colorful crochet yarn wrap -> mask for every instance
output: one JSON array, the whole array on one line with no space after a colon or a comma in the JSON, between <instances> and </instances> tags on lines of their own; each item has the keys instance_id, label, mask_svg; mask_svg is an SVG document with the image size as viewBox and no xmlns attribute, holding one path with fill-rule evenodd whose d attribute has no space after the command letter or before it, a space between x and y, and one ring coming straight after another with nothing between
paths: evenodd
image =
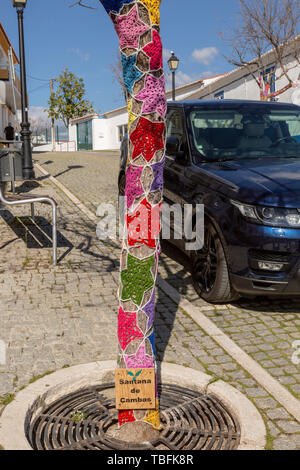
<instances>
[{"instance_id":1,"label":"colorful crochet yarn wrap","mask_svg":"<svg viewBox=\"0 0 300 470\"><path fill-rule=\"evenodd\" d=\"M160 231L160 215L163 186L163 175L165 148L165 118L167 106L166 101L162 54L162 44L160 36L160 0L100 0L113 23L119 39L124 82L128 95L129 134L128 139L128 154L126 176L125 228L122 249L120 275L120 302L118 318L118 341L119 349L118 364L120 368L156 368L154 330L155 308L155 287L160 249L159 235ZM143 421L158 429L160 425L159 412L159 404L157 399L156 410L141 410L119 411L119 426L138 421Z\"/></svg>"}]
</instances>

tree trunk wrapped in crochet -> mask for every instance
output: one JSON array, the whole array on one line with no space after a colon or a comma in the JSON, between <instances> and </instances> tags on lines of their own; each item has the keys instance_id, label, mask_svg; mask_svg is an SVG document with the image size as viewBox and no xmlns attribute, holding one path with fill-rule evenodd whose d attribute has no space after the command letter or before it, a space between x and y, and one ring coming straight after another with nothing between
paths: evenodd
<instances>
[{"instance_id":1,"label":"tree trunk wrapped in crochet","mask_svg":"<svg viewBox=\"0 0 300 470\"><path fill-rule=\"evenodd\" d=\"M155 368L155 335L153 326L155 314L155 287L160 249L159 235L160 231L160 214L163 186L163 173L165 149L165 129L166 101L160 32L160 0L100 0L112 20L119 39L124 82L128 95L128 112L129 116L128 139L128 157L126 171L125 229L121 257L121 271L120 302L118 318L118 332L119 352L118 363L120 368ZM158 399L155 410L143 410L119 411L119 425L137 421L147 422L155 428L160 428Z\"/></svg>"}]
</instances>

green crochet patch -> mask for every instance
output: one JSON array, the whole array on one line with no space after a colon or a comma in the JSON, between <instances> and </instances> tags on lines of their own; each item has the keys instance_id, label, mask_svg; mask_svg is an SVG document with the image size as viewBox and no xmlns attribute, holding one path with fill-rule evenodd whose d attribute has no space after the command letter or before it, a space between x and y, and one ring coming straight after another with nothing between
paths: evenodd
<instances>
[{"instance_id":1,"label":"green crochet patch","mask_svg":"<svg viewBox=\"0 0 300 470\"><path fill-rule=\"evenodd\" d=\"M145 291L149 290L154 285L154 281L151 269L155 260L155 256L153 255L148 258L140 260L141 259L136 258L129 254L127 261L127 269L123 270L121 273L122 293L121 297L123 301L129 300L131 299L137 306L141 305Z\"/></svg>"}]
</instances>

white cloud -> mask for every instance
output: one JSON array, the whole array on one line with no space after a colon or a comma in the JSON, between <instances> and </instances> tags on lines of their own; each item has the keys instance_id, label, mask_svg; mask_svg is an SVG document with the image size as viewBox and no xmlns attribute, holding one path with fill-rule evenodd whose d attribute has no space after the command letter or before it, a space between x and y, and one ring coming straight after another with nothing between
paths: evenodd
<instances>
[{"instance_id":1,"label":"white cloud","mask_svg":"<svg viewBox=\"0 0 300 470\"><path fill-rule=\"evenodd\" d=\"M90 53L84 52L81 49L77 48L73 48L69 51L76 55L84 61L86 62L90 60L91 56Z\"/></svg>"},{"instance_id":2,"label":"white cloud","mask_svg":"<svg viewBox=\"0 0 300 470\"><path fill-rule=\"evenodd\" d=\"M163 59L166 63L168 61L171 56L172 52L171 50L167 49L164 48L163 51Z\"/></svg>"},{"instance_id":3,"label":"white cloud","mask_svg":"<svg viewBox=\"0 0 300 470\"><path fill-rule=\"evenodd\" d=\"M176 88L191 83L200 79L202 74L194 75L190 75L181 71L177 71L179 72L176 72ZM172 78L171 73L165 75L166 83L166 90L170 90L172 87Z\"/></svg>"},{"instance_id":4,"label":"white cloud","mask_svg":"<svg viewBox=\"0 0 300 470\"><path fill-rule=\"evenodd\" d=\"M197 80L194 76L187 74L181 71L178 71L176 74L176 85L178 86L182 86L186 84L190 83Z\"/></svg>"},{"instance_id":5,"label":"white cloud","mask_svg":"<svg viewBox=\"0 0 300 470\"><path fill-rule=\"evenodd\" d=\"M50 119L48 118L48 114L46 110L46 108L39 106L31 106L30 108L29 106L29 111L28 113L30 118L34 120L48 122L48 120L50 125Z\"/></svg>"},{"instance_id":6,"label":"white cloud","mask_svg":"<svg viewBox=\"0 0 300 470\"><path fill-rule=\"evenodd\" d=\"M195 49L192 54L192 58L197 62L207 65L213 61L216 56L219 52L217 48L215 47L208 47L200 49Z\"/></svg>"}]
</instances>

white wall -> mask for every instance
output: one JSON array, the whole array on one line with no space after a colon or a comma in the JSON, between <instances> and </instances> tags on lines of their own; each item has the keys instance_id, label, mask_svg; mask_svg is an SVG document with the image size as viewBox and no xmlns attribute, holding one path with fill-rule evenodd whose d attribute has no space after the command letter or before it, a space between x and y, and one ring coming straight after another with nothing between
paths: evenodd
<instances>
[{"instance_id":1,"label":"white wall","mask_svg":"<svg viewBox=\"0 0 300 470\"><path fill-rule=\"evenodd\" d=\"M69 127L69 140L75 142L76 149L77 151L77 128L76 124L70 124Z\"/></svg>"},{"instance_id":2,"label":"white wall","mask_svg":"<svg viewBox=\"0 0 300 470\"><path fill-rule=\"evenodd\" d=\"M260 91L256 82L252 76L245 71L244 76L235 79L234 73L215 81L205 86L199 91L198 96L193 95L193 99L214 99L215 94L224 90L224 99L237 99L260 100ZM288 66L289 71L288 74L295 83L300 75L300 65L290 56L285 58L284 64ZM291 98L295 88L290 89L277 97L276 96L276 101L283 102L293 102ZM281 79L276 80L275 91L278 91L289 83L284 75ZM276 71L276 76L282 75L279 67ZM266 64L265 68L272 66L272 62L271 64Z\"/></svg>"},{"instance_id":3,"label":"white wall","mask_svg":"<svg viewBox=\"0 0 300 470\"><path fill-rule=\"evenodd\" d=\"M108 118L100 118L102 119L96 117L92 118L93 144L93 150L116 150L120 149L120 144L118 130L118 126L125 125L129 122L126 107L124 111L121 110L112 114L112 116ZM77 136L76 121L71 123L69 129L69 140L75 140L77 143ZM83 122L82 120L78 122Z\"/></svg>"},{"instance_id":4,"label":"white wall","mask_svg":"<svg viewBox=\"0 0 300 470\"><path fill-rule=\"evenodd\" d=\"M196 83L182 89L177 90L176 97L177 100L193 99L213 99L218 92L224 91L224 99L260 100L260 90L254 78L244 70L238 69L227 75L216 78L205 80L204 84ZM127 107L126 107L104 114L104 119L93 117L93 150L116 150L120 149L120 145L118 131L118 126L125 125L128 123ZM293 81L297 81L300 73L300 65L290 56L284 60L290 70L289 75ZM276 98L277 101L284 102L290 102L294 88L292 88ZM70 126L69 135L69 139L77 142L76 127L76 123ZM276 92L288 84L285 77L276 81ZM280 75L280 70L276 70L276 75ZM273 65L266 63L266 68Z\"/></svg>"},{"instance_id":5,"label":"white wall","mask_svg":"<svg viewBox=\"0 0 300 470\"><path fill-rule=\"evenodd\" d=\"M99 118L93 120L93 149L96 150L100 150L110 149L109 134L108 136L107 125L107 121L104 119L99 119Z\"/></svg>"}]
</instances>

